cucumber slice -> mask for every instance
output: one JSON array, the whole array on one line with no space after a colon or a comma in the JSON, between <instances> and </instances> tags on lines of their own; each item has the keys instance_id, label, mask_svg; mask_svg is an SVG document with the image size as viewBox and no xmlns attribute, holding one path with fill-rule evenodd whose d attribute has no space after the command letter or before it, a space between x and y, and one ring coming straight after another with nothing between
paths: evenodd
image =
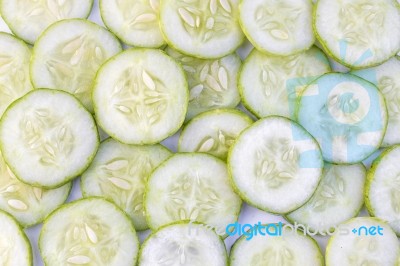
<instances>
[{"instance_id":1,"label":"cucumber slice","mask_svg":"<svg viewBox=\"0 0 400 266\"><path fill-rule=\"evenodd\" d=\"M97 74L93 91L93 99L97 122L104 131L115 139L128 144L152 144L157 143L178 131L184 121L188 103L188 94L187 83L182 68L175 61L160 50L150 49L130 49L115 56L101 67Z\"/></svg>"},{"instance_id":2,"label":"cucumber slice","mask_svg":"<svg viewBox=\"0 0 400 266\"><path fill-rule=\"evenodd\" d=\"M100 11L102 19L105 25L121 39L125 43L129 45L141 47L152 47L156 48L165 44L158 22L159 4L159 0L151 0L147 1L137 0L100 0Z\"/></svg>"},{"instance_id":3,"label":"cucumber slice","mask_svg":"<svg viewBox=\"0 0 400 266\"><path fill-rule=\"evenodd\" d=\"M201 152L213 155L225 161L230 147L241 132L253 123L252 119L242 112L234 109L221 110L213 110L201 114L192 119L183 129L179 138L178 149L179 152Z\"/></svg>"},{"instance_id":4,"label":"cucumber slice","mask_svg":"<svg viewBox=\"0 0 400 266\"><path fill-rule=\"evenodd\" d=\"M365 201L367 209L371 216L375 216L383 220L387 221L394 231L400 236L400 168L399 164L400 154L400 146L397 145L387 149L374 161L370 170L368 173L367 183L365 195Z\"/></svg>"},{"instance_id":5,"label":"cucumber slice","mask_svg":"<svg viewBox=\"0 0 400 266\"><path fill-rule=\"evenodd\" d=\"M35 43L38 37L47 27L56 22L64 19L73 18L84 18L88 17L93 5L93 0L51 0L43 1L21 0L0 0L0 10L2 17L14 34L25 41L31 44Z\"/></svg>"},{"instance_id":6,"label":"cucumber slice","mask_svg":"<svg viewBox=\"0 0 400 266\"><path fill-rule=\"evenodd\" d=\"M148 146L139 146L122 144L112 139L109 139L101 143L99 150L90 167L83 174L81 178L81 187L84 197L93 196L102 196L112 201L129 215L132 220L136 230L144 230L148 229L143 208L143 196L145 188L145 183L152 170L172 154L169 150L160 145Z\"/></svg>"},{"instance_id":7,"label":"cucumber slice","mask_svg":"<svg viewBox=\"0 0 400 266\"><path fill-rule=\"evenodd\" d=\"M346 0L319 0L314 10L314 20L313 24L316 35L318 39L328 53L339 62L348 67L353 68L365 68L380 64L396 54L400 49L400 11L394 0L362 0L358 1Z\"/></svg>"},{"instance_id":8,"label":"cucumber slice","mask_svg":"<svg viewBox=\"0 0 400 266\"><path fill-rule=\"evenodd\" d=\"M0 209L5 211L14 216L23 227L30 227L43 221L45 217L65 202L72 188L72 183L67 184L62 187L52 190L46 190L36 187L32 187L23 183L17 179L5 162L0 152Z\"/></svg>"},{"instance_id":9,"label":"cucumber slice","mask_svg":"<svg viewBox=\"0 0 400 266\"><path fill-rule=\"evenodd\" d=\"M51 214L46 220L40 233L39 244L40 251L45 264L49 266L68 265L83 265L132 266L136 265L137 255L139 247L139 242L134 228L128 217L115 205L105 200L98 198L88 198L76 201L63 206Z\"/></svg>"},{"instance_id":10,"label":"cucumber slice","mask_svg":"<svg viewBox=\"0 0 400 266\"><path fill-rule=\"evenodd\" d=\"M167 43L174 48L185 54L200 58L220 58L233 52L237 49L244 40L244 35L241 30L238 20L238 6L239 0L221 0L199 1L165 0L161 2L159 19L161 30Z\"/></svg>"},{"instance_id":11,"label":"cucumber slice","mask_svg":"<svg viewBox=\"0 0 400 266\"><path fill-rule=\"evenodd\" d=\"M347 165L332 165L327 163L324 168L323 177L316 191L308 202L293 212L286 215L289 220L298 224L306 225L310 231L322 234L327 234L340 224L356 216L362 207L364 200L364 187L366 176L366 170L363 164Z\"/></svg>"},{"instance_id":12,"label":"cucumber slice","mask_svg":"<svg viewBox=\"0 0 400 266\"><path fill-rule=\"evenodd\" d=\"M28 46L22 41L7 33L0 33L0 110L0 117L11 103L33 89L30 81L29 72L29 63L31 55L31 52Z\"/></svg>"},{"instance_id":13,"label":"cucumber slice","mask_svg":"<svg viewBox=\"0 0 400 266\"><path fill-rule=\"evenodd\" d=\"M265 117L271 115L278 115L293 118L297 103L297 98L305 87L315 79L331 70L328 60L321 50L314 46L307 51L295 55L284 57L264 54L254 49L245 60L239 76L239 89L242 100L245 107L258 117Z\"/></svg>"},{"instance_id":14,"label":"cucumber slice","mask_svg":"<svg viewBox=\"0 0 400 266\"><path fill-rule=\"evenodd\" d=\"M329 240L325 256L327 266L342 266L365 265L395 265L400 252L398 240L395 234L388 225L379 219L368 217L358 217L350 220L339 227L339 233L334 234ZM375 235L370 234L366 235L366 230L370 229L371 227ZM383 235L378 235L380 231ZM355 233L352 232L353 229Z\"/></svg>"},{"instance_id":15,"label":"cucumber slice","mask_svg":"<svg viewBox=\"0 0 400 266\"><path fill-rule=\"evenodd\" d=\"M141 248L139 258L139 266L181 265L200 266L227 266L227 253L223 242L213 231L202 224L190 223L178 223L164 227L153 233L146 239Z\"/></svg>"},{"instance_id":16,"label":"cucumber slice","mask_svg":"<svg viewBox=\"0 0 400 266\"><path fill-rule=\"evenodd\" d=\"M212 156L198 153L185 153L172 156L158 167L154 171L150 176L146 185L146 190L144 198L144 205L148 223L151 229L155 230L164 225L177 221L188 220L201 222L206 224L213 228L221 235L225 235L225 227L229 224L237 221L241 206L241 200L233 191L229 183L227 167L224 162Z\"/></svg>"},{"instance_id":17,"label":"cucumber slice","mask_svg":"<svg viewBox=\"0 0 400 266\"><path fill-rule=\"evenodd\" d=\"M240 103L240 98L237 83L237 78L239 70L241 66L241 61L238 55L234 53L219 59L209 60L200 59L184 55L169 47L167 47L166 51L169 55L182 64L184 70L188 81L190 91L188 111L186 117L188 120L198 114L212 109L225 108L234 108Z\"/></svg>"},{"instance_id":18,"label":"cucumber slice","mask_svg":"<svg viewBox=\"0 0 400 266\"><path fill-rule=\"evenodd\" d=\"M269 265L274 266L283 265L281 266L293 265L324 266L323 256L316 241L312 238L299 231L295 231L283 225L281 228L281 233L273 236L254 235L255 232L248 232L248 235L254 234L252 238L248 240L248 236L243 235L236 241L231 250L230 259L230 266L245 266L250 265L254 266ZM278 225L271 224L269 225L263 225L264 228L270 228L267 230L279 229ZM260 228L261 232L265 234L265 229ZM277 232L271 232L272 233L279 233Z\"/></svg>"},{"instance_id":19,"label":"cucumber slice","mask_svg":"<svg viewBox=\"0 0 400 266\"><path fill-rule=\"evenodd\" d=\"M316 189L321 178L323 163L319 146L312 136L296 123L283 117L272 116L258 121L242 132L230 150L228 157L228 165L231 175L231 179L235 189L244 201L262 210L281 214L290 212L300 207L310 198Z\"/></svg>"},{"instance_id":20,"label":"cucumber slice","mask_svg":"<svg viewBox=\"0 0 400 266\"><path fill-rule=\"evenodd\" d=\"M15 265L16 266L29 266L33 265L32 260L32 251L30 243L26 235L22 229L12 216L0 210L0 226L1 230L0 239L0 265L9 266Z\"/></svg>"},{"instance_id":21,"label":"cucumber slice","mask_svg":"<svg viewBox=\"0 0 400 266\"><path fill-rule=\"evenodd\" d=\"M400 87L400 79L399 75L400 71L400 58L394 56L393 58L379 66L363 70L353 71L352 74L359 76L375 84L382 93L386 101L388 112L388 123L386 133L381 146L390 146L396 144L400 144L400 93L399 95Z\"/></svg>"},{"instance_id":22,"label":"cucumber slice","mask_svg":"<svg viewBox=\"0 0 400 266\"><path fill-rule=\"evenodd\" d=\"M34 47L30 66L31 78L33 85L37 88L43 88L60 89L69 92L78 98L91 113L93 110L91 96L93 83L97 70L107 59L121 51L121 46L117 38L105 29L87 20L73 19L58 22L50 26L40 37L37 41Z\"/></svg>"},{"instance_id":23,"label":"cucumber slice","mask_svg":"<svg viewBox=\"0 0 400 266\"><path fill-rule=\"evenodd\" d=\"M336 163L346 163L350 164L360 162L368 157L380 147L386 130L387 122L387 112L384 98L375 85L365 80L350 74L331 73L323 76L313 82L304 90L300 100L297 116L298 122L316 138L321 146L323 156L325 161Z\"/></svg>"},{"instance_id":24,"label":"cucumber slice","mask_svg":"<svg viewBox=\"0 0 400 266\"><path fill-rule=\"evenodd\" d=\"M27 94L13 103L5 112L0 123L0 137L1 151L5 160L12 171L22 182L47 189L59 187L67 183L84 171L95 156L99 143L96 125L93 118L76 98L65 92L56 90L38 89Z\"/></svg>"},{"instance_id":25,"label":"cucumber slice","mask_svg":"<svg viewBox=\"0 0 400 266\"><path fill-rule=\"evenodd\" d=\"M241 0L239 8L239 21L245 34L251 43L259 50L267 53L284 56L294 54L309 49L313 44L315 39L312 27L312 13L313 5L310 0L285 0L281 1L271 0Z\"/></svg>"}]
</instances>

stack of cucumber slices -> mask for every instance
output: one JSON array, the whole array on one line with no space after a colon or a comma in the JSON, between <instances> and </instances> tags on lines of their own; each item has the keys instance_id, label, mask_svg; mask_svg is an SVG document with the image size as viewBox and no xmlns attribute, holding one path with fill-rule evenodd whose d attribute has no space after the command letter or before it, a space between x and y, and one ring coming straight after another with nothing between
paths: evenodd
<instances>
[{"instance_id":1,"label":"stack of cucumber slices","mask_svg":"<svg viewBox=\"0 0 400 266\"><path fill-rule=\"evenodd\" d=\"M229 266L304 266L400 266L400 1L392 0L35 0L0 0L0 60L0 266Z\"/></svg>"}]
</instances>

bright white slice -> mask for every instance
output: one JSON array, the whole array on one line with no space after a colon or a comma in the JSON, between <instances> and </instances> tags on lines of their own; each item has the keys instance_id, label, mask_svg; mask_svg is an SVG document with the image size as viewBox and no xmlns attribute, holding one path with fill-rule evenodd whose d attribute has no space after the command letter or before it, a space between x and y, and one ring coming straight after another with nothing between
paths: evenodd
<instances>
[{"instance_id":1,"label":"bright white slice","mask_svg":"<svg viewBox=\"0 0 400 266\"><path fill-rule=\"evenodd\" d=\"M297 120L307 131L317 139L321 147L323 155L325 161L339 164L343 163L348 164L352 164L360 162L365 159L377 150L380 146L386 131L387 123L387 112L385 100L382 94L375 85L363 79L351 74L334 73L330 73L322 76L310 84L302 93L297 111Z\"/></svg>"},{"instance_id":2,"label":"bright white slice","mask_svg":"<svg viewBox=\"0 0 400 266\"><path fill-rule=\"evenodd\" d=\"M51 190L47 190L25 184L18 180L6 164L0 152L0 209L14 216L23 227L30 227L43 221L45 217L65 202L68 196L73 184L69 183L59 188Z\"/></svg>"},{"instance_id":3,"label":"bright white slice","mask_svg":"<svg viewBox=\"0 0 400 266\"><path fill-rule=\"evenodd\" d=\"M95 158L89 168L82 174L81 181L81 187L84 197L93 196L100 196L111 200L127 213L132 220L136 230L144 230L148 229L144 214L143 203L143 196L145 189L145 184L149 175L157 166L171 155L170 151L161 145L143 146L129 145L120 143L112 139L109 139L101 143Z\"/></svg>"},{"instance_id":4,"label":"bright white slice","mask_svg":"<svg viewBox=\"0 0 400 266\"><path fill-rule=\"evenodd\" d=\"M310 0L283 0L279 1L273 0L244 0L240 2L239 11L239 20L245 34L252 44L259 50L268 53L278 55L288 55L297 53L306 50L312 46L315 40L312 25L312 13L313 5Z\"/></svg>"},{"instance_id":5,"label":"bright white slice","mask_svg":"<svg viewBox=\"0 0 400 266\"><path fill-rule=\"evenodd\" d=\"M16 177L25 183L44 188L55 188L65 184L80 174L88 167L95 155L99 144L97 128L93 118L77 99L65 92L56 90L38 89L27 94L12 104L3 115L0 125L0 140L3 157Z\"/></svg>"},{"instance_id":6,"label":"bright white slice","mask_svg":"<svg viewBox=\"0 0 400 266\"><path fill-rule=\"evenodd\" d=\"M292 118L296 109L298 97L307 85L320 76L331 71L328 59L320 49L316 47L312 47L308 51L286 57L269 55L259 52L255 48L245 60L239 76L239 88L243 103L252 113L259 117L265 117L271 115L277 115Z\"/></svg>"},{"instance_id":7,"label":"bright white slice","mask_svg":"<svg viewBox=\"0 0 400 266\"><path fill-rule=\"evenodd\" d=\"M384 146L390 146L396 144L400 144L400 74L400 58L396 56L379 66L363 70L353 71L352 74L359 76L375 84L382 93L386 101L388 112L388 123L386 132L382 144Z\"/></svg>"},{"instance_id":8,"label":"bright white slice","mask_svg":"<svg viewBox=\"0 0 400 266\"><path fill-rule=\"evenodd\" d=\"M31 245L25 233L14 218L5 212L0 211L0 226L1 230L0 239L0 265L9 266L29 266L33 265L32 256L32 250Z\"/></svg>"},{"instance_id":9,"label":"bright white slice","mask_svg":"<svg viewBox=\"0 0 400 266\"><path fill-rule=\"evenodd\" d=\"M30 67L32 82L35 88L43 88L58 89L66 91L72 94L78 98L91 113L93 111L91 96L93 83L96 73L99 68L107 59L121 51L121 45L116 37L105 29L94 23L84 20L74 19L58 22L50 26L40 37L35 44Z\"/></svg>"},{"instance_id":10,"label":"bright white slice","mask_svg":"<svg viewBox=\"0 0 400 266\"><path fill-rule=\"evenodd\" d=\"M0 117L11 103L33 89L30 81L29 70L29 63L31 55L31 52L28 46L22 41L7 33L0 33Z\"/></svg>"},{"instance_id":11,"label":"bright white slice","mask_svg":"<svg viewBox=\"0 0 400 266\"><path fill-rule=\"evenodd\" d=\"M134 228L129 218L115 205L105 200L98 198L88 198L76 201L63 206L49 216L44 223L40 234L39 245L40 251L45 264L49 266L68 265L88 265L111 266L131 266L136 264L139 246L139 242Z\"/></svg>"},{"instance_id":12,"label":"bright white slice","mask_svg":"<svg viewBox=\"0 0 400 266\"><path fill-rule=\"evenodd\" d=\"M341 63L351 68L364 68L380 64L396 54L400 49L400 10L394 0L362 0L358 1L350 0L319 0L316 5L314 14L314 26L318 39L331 56Z\"/></svg>"},{"instance_id":13,"label":"bright white slice","mask_svg":"<svg viewBox=\"0 0 400 266\"><path fill-rule=\"evenodd\" d=\"M312 136L296 123L283 117L272 116L258 121L242 132L230 150L228 157L228 164L233 184L236 190L244 201L262 210L281 214L293 211L308 201L316 189L321 178L323 165L321 153L318 144Z\"/></svg>"},{"instance_id":14,"label":"bright white slice","mask_svg":"<svg viewBox=\"0 0 400 266\"><path fill-rule=\"evenodd\" d=\"M237 83L237 79L240 67L241 67L241 60L236 53L231 54L219 59L210 60L204 59L200 59L182 54L169 47L165 50L169 55L182 64L184 70L187 78L190 91L188 111L186 117L188 120L198 114L212 109L223 108L234 108L240 103L240 98Z\"/></svg>"},{"instance_id":15,"label":"bright white slice","mask_svg":"<svg viewBox=\"0 0 400 266\"><path fill-rule=\"evenodd\" d=\"M366 192L365 196L366 206L370 214L388 222L396 234L400 235L400 167L399 163L400 157L400 146L397 145L384 151L374 162L368 174Z\"/></svg>"},{"instance_id":16,"label":"bright white slice","mask_svg":"<svg viewBox=\"0 0 400 266\"><path fill-rule=\"evenodd\" d=\"M97 122L102 129L113 138L128 144L152 144L157 143L178 131L184 121L188 103L188 94L187 84L184 73L180 65L160 50L150 49L130 49L119 54L102 66L97 75L93 91L93 99Z\"/></svg>"},{"instance_id":17,"label":"bright white slice","mask_svg":"<svg viewBox=\"0 0 400 266\"><path fill-rule=\"evenodd\" d=\"M346 165L333 165L327 163L324 168L323 177L316 191L308 202L293 212L286 215L289 220L296 223L308 226L310 232L316 232L322 234L326 234L332 231L332 229L351 218L357 216L364 202L364 186L366 178L366 169L362 164Z\"/></svg>"},{"instance_id":18,"label":"bright white slice","mask_svg":"<svg viewBox=\"0 0 400 266\"><path fill-rule=\"evenodd\" d=\"M386 223L376 218L364 217L358 217L350 220L339 227L338 232L329 239L326 251L325 258L327 266L343 266L366 265L396 265L397 260L400 253L399 243L395 233L392 230Z\"/></svg>"},{"instance_id":19,"label":"bright white slice","mask_svg":"<svg viewBox=\"0 0 400 266\"><path fill-rule=\"evenodd\" d=\"M178 151L183 152L201 152L210 154L225 160L229 149L235 140L242 131L253 123L252 119L242 112L234 109L221 109L219 110L214 110L203 113L193 118L183 129L180 136L178 146Z\"/></svg>"},{"instance_id":20,"label":"bright white slice","mask_svg":"<svg viewBox=\"0 0 400 266\"><path fill-rule=\"evenodd\" d=\"M240 46L244 39L244 35L240 27L238 19L239 12L238 8L239 0L215 0L193 1L169 0L161 1L160 12L160 26L166 41L169 45L183 53L201 58L220 58L233 52Z\"/></svg>"},{"instance_id":21,"label":"bright white slice","mask_svg":"<svg viewBox=\"0 0 400 266\"><path fill-rule=\"evenodd\" d=\"M225 235L225 227L229 224L237 221L241 206L241 200L233 191L229 183L228 172L226 165L224 162L210 155L195 153L181 153L171 157L154 170L147 181L144 203L148 223L151 229L155 230L162 226L176 221L189 220L205 223L213 228L221 235Z\"/></svg>"},{"instance_id":22,"label":"bright white slice","mask_svg":"<svg viewBox=\"0 0 400 266\"><path fill-rule=\"evenodd\" d=\"M230 259L230 266L267 265L276 266L296 265L319 266L323 266L324 264L323 256L316 241L303 233L295 230L282 224L272 225L261 225L264 227L259 229L262 233L266 234L267 227L269 232L273 234L278 233L273 230L281 230L281 234L272 236L266 235L254 235L250 240L247 235L243 235L236 241L231 250Z\"/></svg>"},{"instance_id":23,"label":"bright white slice","mask_svg":"<svg viewBox=\"0 0 400 266\"><path fill-rule=\"evenodd\" d=\"M100 0L100 10L102 19L105 25L125 43L129 45L140 47L152 47L156 48L161 46L165 43L159 27L158 19L159 7L159 0L150 0L146 1L138 0Z\"/></svg>"},{"instance_id":24,"label":"bright white slice","mask_svg":"<svg viewBox=\"0 0 400 266\"><path fill-rule=\"evenodd\" d=\"M227 266L227 255L224 243L214 231L202 224L192 223L178 223L164 227L153 233L146 239L141 248L139 258L139 266L183 265L198 266Z\"/></svg>"},{"instance_id":25,"label":"bright white slice","mask_svg":"<svg viewBox=\"0 0 400 266\"><path fill-rule=\"evenodd\" d=\"M41 33L50 25L60 20L72 18L85 18L89 16L93 4L93 0L42 0L38 1L26 0L2 0L0 3L0 10L2 17L15 35L27 42L33 44Z\"/></svg>"}]
</instances>

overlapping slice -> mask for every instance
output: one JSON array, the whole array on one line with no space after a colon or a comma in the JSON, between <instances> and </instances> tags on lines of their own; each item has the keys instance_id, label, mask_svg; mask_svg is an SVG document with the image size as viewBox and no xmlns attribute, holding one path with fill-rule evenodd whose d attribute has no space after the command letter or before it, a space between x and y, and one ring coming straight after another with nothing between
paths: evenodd
<instances>
[{"instance_id":1,"label":"overlapping slice","mask_svg":"<svg viewBox=\"0 0 400 266\"><path fill-rule=\"evenodd\" d=\"M304 87L320 76L330 71L329 61L320 49L313 47L308 51L285 57L268 55L260 52L254 49L244 61L239 78L239 88L243 104L254 114L259 117L263 117L271 115L278 115L293 118L294 113L297 105L297 98L304 89Z\"/></svg>"},{"instance_id":2,"label":"overlapping slice","mask_svg":"<svg viewBox=\"0 0 400 266\"><path fill-rule=\"evenodd\" d=\"M44 223L40 234L39 245L41 254L45 264L49 266L70 265L96 265L119 266L129 266L136 265L139 243L134 227L128 217L115 205L105 200L97 198L87 198L70 203L60 208L49 216Z\"/></svg>"},{"instance_id":3,"label":"overlapping slice","mask_svg":"<svg viewBox=\"0 0 400 266\"><path fill-rule=\"evenodd\" d=\"M308 227L309 232L322 234L326 234L332 231L335 227L351 218L356 216L362 207L364 200L364 186L366 178L366 172L365 168L362 164L346 165L337 165L325 164L324 171L322 179L311 199L305 204L298 209L286 215L289 220Z\"/></svg>"},{"instance_id":4,"label":"overlapping slice","mask_svg":"<svg viewBox=\"0 0 400 266\"><path fill-rule=\"evenodd\" d=\"M396 56L384 63L376 67L350 72L353 74L361 77L375 84L382 93L386 102L388 113L388 123L386 132L382 144L384 146L388 146L396 144L400 144L400 74L400 58Z\"/></svg>"},{"instance_id":5,"label":"overlapping slice","mask_svg":"<svg viewBox=\"0 0 400 266\"><path fill-rule=\"evenodd\" d=\"M302 232L281 223L277 224L261 225L252 229L240 237L235 243L232 248L230 256L230 265L234 266L255 265L259 266L264 265L297 265L320 266L324 265L323 256L316 241ZM267 229L270 235L266 234Z\"/></svg>"},{"instance_id":6,"label":"overlapping slice","mask_svg":"<svg viewBox=\"0 0 400 266\"><path fill-rule=\"evenodd\" d=\"M292 121L283 117L271 116L260 120L242 132L230 150L228 157L228 164L233 184L236 190L244 201L261 209L269 212L282 214L293 211L308 201L316 189L321 178L323 163L320 149L315 139L299 125Z\"/></svg>"},{"instance_id":7,"label":"overlapping slice","mask_svg":"<svg viewBox=\"0 0 400 266\"><path fill-rule=\"evenodd\" d=\"M304 90L300 100L297 116L299 123L317 139L321 147L324 159L329 162L338 163L355 163L360 162L377 150L381 144L386 130L387 122L387 112L385 100L380 91L372 83L353 75L347 74L331 73L323 76L313 82Z\"/></svg>"},{"instance_id":8,"label":"overlapping slice","mask_svg":"<svg viewBox=\"0 0 400 266\"><path fill-rule=\"evenodd\" d=\"M115 203L129 215L132 220L136 230L143 230L148 229L144 214L143 203L143 196L147 179L150 174L157 166L171 155L170 151L160 145L144 146L129 145L123 144L111 139L109 139L101 143L95 158L90 166L83 174L81 180L81 188L85 197L92 196L101 196L111 200Z\"/></svg>"},{"instance_id":9,"label":"overlapping slice","mask_svg":"<svg viewBox=\"0 0 400 266\"><path fill-rule=\"evenodd\" d=\"M65 184L83 172L95 156L99 143L96 125L92 116L75 97L63 91L44 89L38 89L32 91L13 103L3 115L0 125L0 140L3 157L16 177L25 183L45 188L55 188Z\"/></svg>"},{"instance_id":10,"label":"overlapping slice","mask_svg":"<svg viewBox=\"0 0 400 266\"><path fill-rule=\"evenodd\" d=\"M199 152L208 153L224 160L226 159L229 149L241 132L253 123L252 119L242 112L234 109L220 109L203 113L195 117L186 125L182 131L179 139L178 148L179 152Z\"/></svg>"},{"instance_id":11,"label":"overlapping slice","mask_svg":"<svg viewBox=\"0 0 400 266\"><path fill-rule=\"evenodd\" d=\"M28 239L26 235L22 229L14 219L8 214L0 210L0 226L1 230L0 239L0 265L6 265L31 266L33 262L32 259L32 251L31 246Z\"/></svg>"},{"instance_id":12,"label":"overlapping slice","mask_svg":"<svg viewBox=\"0 0 400 266\"><path fill-rule=\"evenodd\" d=\"M0 117L11 103L33 89L30 81L29 72L29 61L31 56L31 52L29 48L25 43L11 35L6 33L1 33L0 36L0 105Z\"/></svg>"},{"instance_id":13,"label":"overlapping slice","mask_svg":"<svg viewBox=\"0 0 400 266\"><path fill-rule=\"evenodd\" d=\"M239 104L240 98L237 83L237 78L241 65L241 61L238 55L235 53L228 55L222 58L210 60L200 59L182 54L169 47L165 50L169 55L181 63L187 77L190 93L188 110L186 118L190 119L199 113L213 109L222 108L234 108Z\"/></svg>"},{"instance_id":14,"label":"overlapping slice","mask_svg":"<svg viewBox=\"0 0 400 266\"><path fill-rule=\"evenodd\" d=\"M181 153L171 157L154 170L147 182L144 203L148 224L151 229L157 229L164 225L177 221L188 220L200 222L204 223L215 229L220 235L225 235L225 227L229 224L235 222L238 218L241 206L241 200L233 191L229 183L228 172L224 162L210 155L195 153Z\"/></svg>"},{"instance_id":15,"label":"overlapping slice","mask_svg":"<svg viewBox=\"0 0 400 266\"><path fill-rule=\"evenodd\" d=\"M58 89L66 91L77 97L89 111L93 112L91 96L94 78L99 67L110 57L121 51L121 46L117 38L106 29L86 20L72 19L70 20L64 20L51 25L40 37L35 44L30 67L32 83L37 88L43 88Z\"/></svg>"},{"instance_id":16,"label":"overlapping slice","mask_svg":"<svg viewBox=\"0 0 400 266\"><path fill-rule=\"evenodd\" d=\"M314 15L314 27L318 39L331 56L341 63L351 68L364 68L380 64L399 52L400 48L400 11L395 1L391 0L362 0L358 1L348 0L319 0L316 5Z\"/></svg>"},{"instance_id":17,"label":"overlapping slice","mask_svg":"<svg viewBox=\"0 0 400 266\"><path fill-rule=\"evenodd\" d=\"M398 239L395 234L387 224L381 220L375 218L365 217L357 217L343 224L339 227L338 232L329 239L326 251L325 258L327 266L342 266L365 265L397 265L398 258L400 254L400 251Z\"/></svg>"},{"instance_id":18,"label":"overlapping slice","mask_svg":"<svg viewBox=\"0 0 400 266\"><path fill-rule=\"evenodd\" d=\"M33 44L41 33L50 25L60 20L72 18L85 18L89 16L93 4L93 0L11 0L2 0L0 3L0 10L2 17L13 32L15 34L20 38L29 43Z\"/></svg>"},{"instance_id":19,"label":"overlapping slice","mask_svg":"<svg viewBox=\"0 0 400 266\"><path fill-rule=\"evenodd\" d=\"M160 27L167 43L174 48L186 54L201 58L220 58L233 52L241 44L244 39L244 35L241 30L238 20L238 6L239 0L211 0L197 1L166 0L161 1L160 12Z\"/></svg>"},{"instance_id":20,"label":"overlapping slice","mask_svg":"<svg viewBox=\"0 0 400 266\"><path fill-rule=\"evenodd\" d=\"M97 75L93 92L93 97L96 119L104 131L112 137L122 142L130 144L151 144L159 142L178 131L184 121L188 103L188 92L186 79L181 66L160 50L150 49L130 49L119 54L102 66Z\"/></svg>"},{"instance_id":21,"label":"overlapping slice","mask_svg":"<svg viewBox=\"0 0 400 266\"><path fill-rule=\"evenodd\" d=\"M239 20L245 34L252 44L261 51L272 54L279 55L288 55L297 53L308 49L313 44L315 39L312 27L312 11L313 5L310 0L283 0L279 1L273 0L242 0L239 9L240 11Z\"/></svg>"},{"instance_id":22,"label":"overlapping slice","mask_svg":"<svg viewBox=\"0 0 400 266\"><path fill-rule=\"evenodd\" d=\"M182 265L201 266L205 265L210 266L227 266L227 255L224 243L213 230L207 227L203 224L191 223L178 223L163 227L149 236L142 245L139 257L139 265L144 266L167 265Z\"/></svg>"},{"instance_id":23,"label":"overlapping slice","mask_svg":"<svg viewBox=\"0 0 400 266\"><path fill-rule=\"evenodd\" d=\"M124 42L127 44L140 47L152 47L156 48L161 46L164 44L164 40L160 30L158 21L159 5L159 0L150 0L146 1L140 0L100 0L100 10L102 19L105 25L113 32Z\"/></svg>"}]
</instances>

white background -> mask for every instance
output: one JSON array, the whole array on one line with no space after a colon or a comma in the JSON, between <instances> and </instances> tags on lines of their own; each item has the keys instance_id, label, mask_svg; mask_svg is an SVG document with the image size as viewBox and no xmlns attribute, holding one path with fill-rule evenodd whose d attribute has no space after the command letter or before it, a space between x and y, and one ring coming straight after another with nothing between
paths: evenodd
<instances>
[{"instance_id":1,"label":"white background","mask_svg":"<svg viewBox=\"0 0 400 266\"><path fill-rule=\"evenodd\" d=\"M259 210L245 204L244 203L239 220L239 222L243 224L245 223L256 224L260 222L264 224L269 223L286 222L281 216L273 215ZM39 235L41 229L41 225L38 225L25 230L29 238L33 248L34 254L34 265L39 266L43 265L39 252L37 243ZM93 9L89 19L103 26L99 13L98 2L99 1L95 0ZM74 182L72 191L68 201L72 201L82 197L79 185L79 179ZM163 142L163 144L176 153L178 135L176 135ZM316 236L315 238L320 245L322 251L324 254L328 237L320 236ZM252 48L247 42L238 51L239 55L244 58ZM228 251L238 236L230 236L225 241ZM10 32L10 31L6 24L0 18L0 31ZM144 232L140 232L139 237L141 241L149 235L149 231ZM376 157L376 154L365 162L368 167L372 159ZM365 210L363 209L361 216L367 215Z\"/></svg>"}]
</instances>

